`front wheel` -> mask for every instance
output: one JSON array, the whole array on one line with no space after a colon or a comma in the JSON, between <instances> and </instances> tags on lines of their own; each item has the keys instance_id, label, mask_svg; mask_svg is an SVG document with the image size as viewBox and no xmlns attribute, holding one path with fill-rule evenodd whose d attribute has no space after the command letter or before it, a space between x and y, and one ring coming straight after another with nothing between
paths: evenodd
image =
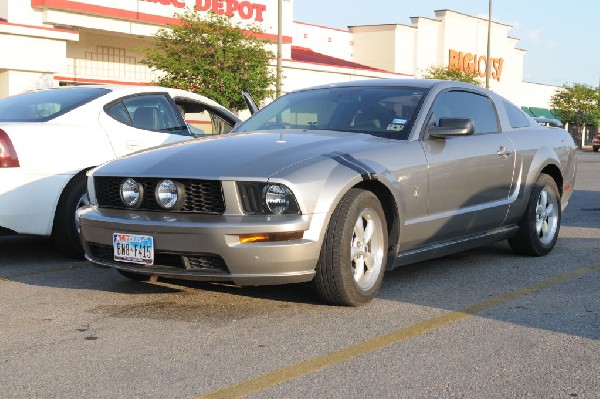
<instances>
[{"instance_id":1,"label":"front wheel","mask_svg":"<svg viewBox=\"0 0 600 399\"><path fill-rule=\"evenodd\" d=\"M536 256L543 256L550 252L553 248L557 240L560 228L561 214L560 195L556 184L553 178L545 174L541 174L538 178L533 189L524 215L519 225L519 231L516 236L509 239L509 243L514 252L525 255Z\"/></svg>"},{"instance_id":2,"label":"front wheel","mask_svg":"<svg viewBox=\"0 0 600 399\"><path fill-rule=\"evenodd\" d=\"M381 204L375 195L368 191L357 189L351 189L345 195L332 215L324 240L316 270L314 284L319 295L325 302L336 305L356 306L364 304L372 300L376 295L382 283L387 259L387 244L388 240L386 219Z\"/></svg>"}]
</instances>

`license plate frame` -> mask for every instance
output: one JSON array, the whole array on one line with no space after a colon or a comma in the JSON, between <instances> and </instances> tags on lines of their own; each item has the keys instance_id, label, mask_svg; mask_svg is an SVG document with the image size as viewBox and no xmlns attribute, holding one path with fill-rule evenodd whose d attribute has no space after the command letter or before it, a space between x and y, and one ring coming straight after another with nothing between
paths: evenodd
<instances>
[{"instance_id":1,"label":"license plate frame","mask_svg":"<svg viewBox=\"0 0 600 399\"><path fill-rule=\"evenodd\" d=\"M154 265L154 240L152 236L144 235L121 233L115 232L113 235L113 252L114 260L120 262L125 262L146 265Z\"/></svg>"}]
</instances>

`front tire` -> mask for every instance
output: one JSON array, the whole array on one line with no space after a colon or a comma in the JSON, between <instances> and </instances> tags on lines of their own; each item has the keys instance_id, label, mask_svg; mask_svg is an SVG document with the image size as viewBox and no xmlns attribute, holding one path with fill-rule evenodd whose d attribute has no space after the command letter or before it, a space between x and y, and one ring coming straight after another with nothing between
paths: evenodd
<instances>
[{"instance_id":1,"label":"front tire","mask_svg":"<svg viewBox=\"0 0 600 399\"><path fill-rule=\"evenodd\" d=\"M368 191L357 189L351 189L344 196L338 205L332 216L325 236L316 270L316 274L314 282L316 290L323 301L334 305L357 306L367 303L375 297L381 285L387 261L387 250L388 240L386 219L381 204L375 195Z\"/></svg>"},{"instance_id":2,"label":"front tire","mask_svg":"<svg viewBox=\"0 0 600 399\"><path fill-rule=\"evenodd\" d=\"M527 207L526 211L519 225L519 231L517 235L508 240L512 249L515 253L532 256L543 256L550 252L556 244L560 228L561 214L560 195L556 184L553 178L545 174L541 174L538 178L532 191Z\"/></svg>"},{"instance_id":3,"label":"front tire","mask_svg":"<svg viewBox=\"0 0 600 399\"><path fill-rule=\"evenodd\" d=\"M72 180L65 188L60 198L55 215L51 237L53 244L59 251L72 258L81 259L85 256L79 236L80 227L79 222L76 217L76 211L80 208L89 203L89 199L87 195L86 180L85 175L81 175Z\"/></svg>"}]
</instances>

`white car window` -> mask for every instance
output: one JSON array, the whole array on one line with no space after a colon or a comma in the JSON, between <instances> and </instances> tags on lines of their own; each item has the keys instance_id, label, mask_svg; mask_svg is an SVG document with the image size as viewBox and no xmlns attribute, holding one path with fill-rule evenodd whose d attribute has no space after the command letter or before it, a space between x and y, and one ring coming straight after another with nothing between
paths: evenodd
<instances>
[{"instance_id":1,"label":"white car window","mask_svg":"<svg viewBox=\"0 0 600 399\"><path fill-rule=\"evenodd\" d=\"M147 94L143 95L138 95L125 98L106 107L106 113L114 119L120 122L139 129L162 132L174 133L181 132L187 132L187 127L181 123L180 119L176 115L176 110L174 110L172 104L164 94Z\"/></svg>"}]
</instances>

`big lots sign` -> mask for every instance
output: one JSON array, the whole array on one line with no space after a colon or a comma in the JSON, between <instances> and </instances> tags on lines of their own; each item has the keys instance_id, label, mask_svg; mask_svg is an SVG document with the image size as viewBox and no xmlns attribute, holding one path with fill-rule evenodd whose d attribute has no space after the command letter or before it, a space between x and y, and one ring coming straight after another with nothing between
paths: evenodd
<instances>
[{"instance_id":1,"label":"big lots sign","mask_svg":"<svg viewBox=\"0 0 600 399\"><path fill-rule=\"evenodd\" d=\"M470 53L465 53L451 49L449 52L449 68L453 69L457 69L464 72L478 74L478 76L482 78L486 76L486 70L488 61L485 55L478 55ZM489 61L490 64L491 78L500 81L504 64L504 58L490 58Z\"/></svg>"},{"instance_id":2,"label":"big lots sign","mask_svg":"<svg viewBox=\"0 0 600 399\"><path fill-rule=\"evenodd\" d=\"M201 11L212 11L218 14L230 16L238 16L242 19L247 20L253 20L257 22L263 22L263 13L266 9L266 5L254 3L244 0L195 0L195 8ZM142 0L151 3L157 3L168 6L174 6L178 8L186 8L186 0Z\"/></svg>"}]
</instances>

